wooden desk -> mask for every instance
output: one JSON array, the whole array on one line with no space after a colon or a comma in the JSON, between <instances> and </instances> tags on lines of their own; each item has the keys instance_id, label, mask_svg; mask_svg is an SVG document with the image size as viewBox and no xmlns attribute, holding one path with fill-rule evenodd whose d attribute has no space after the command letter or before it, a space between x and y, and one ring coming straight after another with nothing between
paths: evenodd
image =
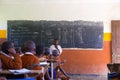
<instances>
[{"instance_id":1,"label":"wooden desk","mask_svg":"<svg viewBox=\"0 0 120 80\"><path fill-rule=\"evenodd\" d=\"M8 79L19 78L25 78L30 77L34 77L40 74L41 72L42 74L42 70L30 70L30 72L28 73L17 74L17 75L14 74L8 70L1 70L0 72L0 76L4 76Z\"/></svg>"}]
</instances>

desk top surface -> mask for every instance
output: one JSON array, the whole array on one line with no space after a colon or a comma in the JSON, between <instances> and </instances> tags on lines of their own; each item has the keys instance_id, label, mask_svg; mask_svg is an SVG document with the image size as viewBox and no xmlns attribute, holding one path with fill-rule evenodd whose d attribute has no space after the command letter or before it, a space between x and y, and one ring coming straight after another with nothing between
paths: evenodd
<instances>
[{"instance_id":1,"label":"desk top surface","mask_svg":"<svg viewBox=\"0 0 120 80\"><path fill-rule=\"evenodd\" d=\"M0 74L14 74L8 70L0 70ZM35 74L42 72L42 70L30 70L30 72L26 74L32 73L36 73ZM25 74L27 73L22 73Z\"/></svg>"}]
</instances>

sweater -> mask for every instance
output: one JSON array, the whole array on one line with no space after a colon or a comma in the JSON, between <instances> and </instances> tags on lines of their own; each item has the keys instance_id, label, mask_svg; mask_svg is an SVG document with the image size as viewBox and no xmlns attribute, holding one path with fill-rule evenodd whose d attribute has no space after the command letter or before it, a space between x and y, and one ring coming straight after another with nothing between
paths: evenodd
<instances>
[{"instance_id":1,"label":"sweater","mask_svg":"<svg viewBox=\"0 0 120 80\"><path fill-rule=\"evenodd\" d=\"M27 68L31 66L33 67L30 68L33 70L41 70L43 68L41 66L32 66L33 64L40 64L39 58L34 55L30 54L23 54L25 55L21 56L22 62L22 66L23 68Z\"/></svg>"},{"instance_id":2,"label":"sweater","mask_svg":"<svg viewBox=\"0 0 120 80\"><path fill-rule=\"evenodd\" d=\"M13 54L13 57L15 58L12 58L5 54L1 52L0 53L0 57L2 64L2 69L21 69L22 67L22 61L20 56L18 55L20 54Z\"/></svg>"}]
</instances>

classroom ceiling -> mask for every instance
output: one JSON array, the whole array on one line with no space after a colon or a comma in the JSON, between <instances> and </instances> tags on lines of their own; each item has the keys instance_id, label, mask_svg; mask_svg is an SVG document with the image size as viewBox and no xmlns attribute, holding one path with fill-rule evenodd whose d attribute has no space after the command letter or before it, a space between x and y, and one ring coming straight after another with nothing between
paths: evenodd
<instances>
[{"instance_id":1,"label":"classroom ceiling","mask_svg":"<svg viewBox=\"0 0 120 80\"><path fill-rule=\"evenodd\" d=\"M54 3L58 2L56 3L63 2L78 2L76 3L81 2L97 2L97 3L101 2L105 3L103 2L120 2L120 0L0 0L0 4L27 4L25 3L29 4L27 3L32 4L36 3L34 4L38 3L36 4L40 3L47 3L56 2Z\"/></svg>"}]
</instances>

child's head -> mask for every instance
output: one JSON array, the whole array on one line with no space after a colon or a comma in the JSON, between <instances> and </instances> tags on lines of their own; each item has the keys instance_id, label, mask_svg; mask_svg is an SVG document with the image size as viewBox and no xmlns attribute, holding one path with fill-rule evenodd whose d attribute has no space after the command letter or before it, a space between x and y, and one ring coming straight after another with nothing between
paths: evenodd
<instances>
[{"instance_id":1,"label":"child's head","mask_svg":"<svg viewBox=\"0 0 120 80\"><path fill-rule=\"evenodd\" d=\"M40 45L37 45L36 48L36 54L38 57L44 54L45 50L44 51L44 46Z\"/></svg>"},{"instance_id":2,"label":"child's head","mask_svg":"<svg viewBox=\"0 0 120 80\"><path fill-rule=\"evenodd\" d=\"M54 45L58 45L59 43L58 39L56 37L54 40Z\"/></svg>"},{"instance_id":3,"label":"child's head","mask_svg":"<svg viewBox=\"0 0 120 80\"><path fill-rule=\"evenodd\" d=\"M34 42L29 40L30 41L26 41L24 44L24 50L25 52L29 52L36 53L36 46Z\"/></svg>"},{"instance_id":4,"label":"child's head","mask_svg":"<svg viewBox=\"0 0 120 80\"><path fill-rule=\"evenodd\" d=\"M1 50L6 54L9 54L9 51L8 51L10 48L14 48L14 43L10 41L7 41L3 42L1 46Z\"/></svg>"},{"instance_id":5,"label":"child's head","mask_svg":"<svg viewBox=\"0 0 120 80\"><path fill-rule=\"evenodd\" d=\"M52 56L56 57L59 56L59 52L57 50L53 50L52 52Z\"/></svg>"},{"instance_id":6,"label":"child's head","mask_svg":"<svg viewBox=\"0 0 120 80\"><path fill-rule=\"evenodd\" d=\"M44 54L47 55L51 54L50 53L48 46L47 48L46 46Z\"/></svg>"}]
</instances>

